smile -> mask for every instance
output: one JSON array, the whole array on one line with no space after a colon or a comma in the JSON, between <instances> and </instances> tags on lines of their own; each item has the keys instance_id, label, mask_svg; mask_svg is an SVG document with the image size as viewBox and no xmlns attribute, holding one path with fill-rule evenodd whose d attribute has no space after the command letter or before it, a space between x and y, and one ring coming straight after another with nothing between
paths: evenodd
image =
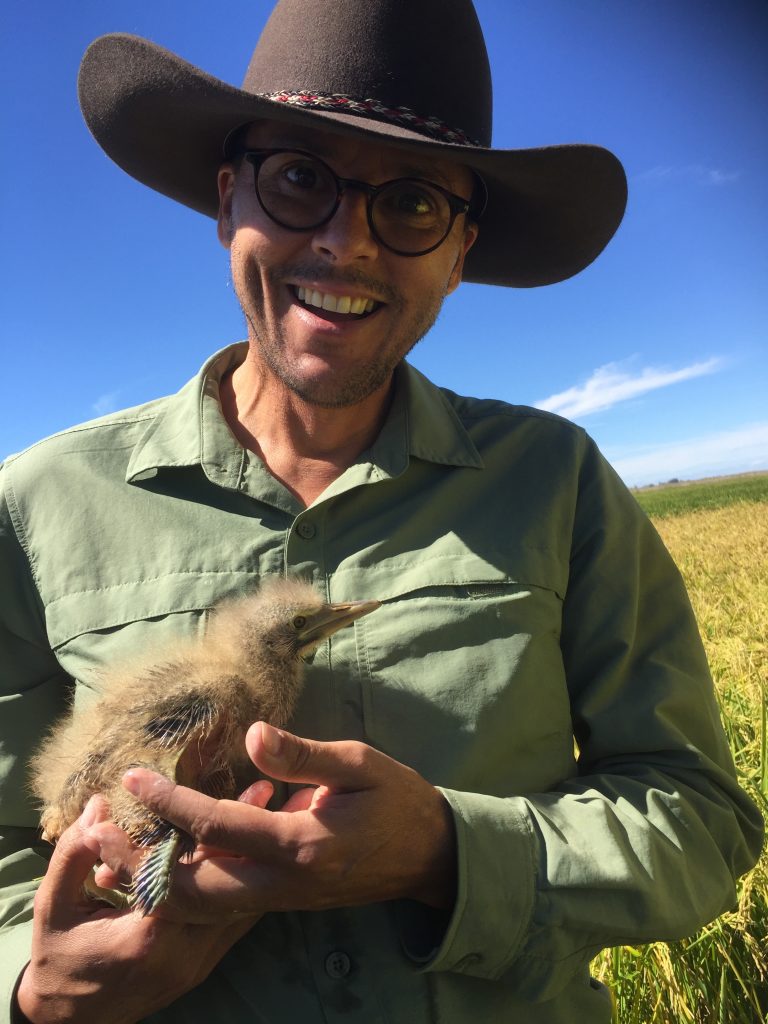
<instances>
[{"instance_id":1,"label":"smile","mask_svg":"<svg viewBox=\"0 0 768 1024\"><path fill-rule=\"evenodd\" d=\"M300 286L296 286L294 289L297 299L305 305L321 309L328 312L363 316L371 313L381 304L372 299L359 296L344 296L325 293Z\"/></svg>"}]
</instances>

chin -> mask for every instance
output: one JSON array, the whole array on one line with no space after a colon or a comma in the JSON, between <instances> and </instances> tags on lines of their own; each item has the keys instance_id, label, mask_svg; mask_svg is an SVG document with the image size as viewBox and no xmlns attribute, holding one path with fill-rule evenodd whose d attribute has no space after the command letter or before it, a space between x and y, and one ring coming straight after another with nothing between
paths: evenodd
<instances>
[{"instance_id":1,"label":"chin","mask_svg":"<svg viewBox=\"0 0 768 1024\"><path fill-rule=\"evenodd\" d=\"M307 404L323 408L347 408L361 403L375 393L388 387L391 381L394 367L365 367L359 372L342 378L336 373L329 374L324 379L318 376L312 377L302 377L297 374L278 374L283 384L298 397Z\"/></svg>"}]
</instances>

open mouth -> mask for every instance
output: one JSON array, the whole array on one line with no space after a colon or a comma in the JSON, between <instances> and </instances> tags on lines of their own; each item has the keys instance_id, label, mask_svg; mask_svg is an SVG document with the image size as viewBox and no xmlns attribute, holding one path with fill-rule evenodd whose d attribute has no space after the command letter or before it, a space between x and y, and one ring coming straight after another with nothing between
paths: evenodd
<instances>
[{"instance_id":1,"label":"open mouth","mask_svg":"<svg viewBox=\"0 0 768 1024\"><path fill-rule=\"evenodd\" d=\"M383 303L361 296L344 296L325 293L300 286L290 286L297 302L317 315L322 315L324 319L334 322L361 320L369 316L381 307Z\"/></svg>"}]
</instances>

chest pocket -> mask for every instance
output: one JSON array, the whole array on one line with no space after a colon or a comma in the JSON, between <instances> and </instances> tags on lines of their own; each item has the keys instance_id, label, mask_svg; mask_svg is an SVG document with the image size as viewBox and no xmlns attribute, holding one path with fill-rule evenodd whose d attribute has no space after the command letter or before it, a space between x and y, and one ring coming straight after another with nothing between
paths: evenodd
<instances>
[{"instance_id":1,"label":"chest pocket","mask_svg":"<svg viewBox=\"0 0 768 1024\"><path fill-rule=\"evenodd\" d=\"M46 607L46 623L50 642L64 670L77 681L76 701L87 698L89 691L99 692L99 675L120 665L128 665L139 657L143 662L151 652L168 650L180 639L201 635L208 609L221 598L253 589L258 583L249 572L174 573L153 579L127 582L65 595Z\"/></svg>"},{"instance_id":2,"label":"chest pocket","mask_svg":"<svg viewBox=\"0 0 768 1024\"><path fill-rule=\"evenodd\" d=\"M555 579L542 572L542 557L504 570L468 552L422 568L420 586L411 570L392 578L381 609L358 624L364 728L367 740L415 769L436 784L497 795L546 789L573 771L573 744L569 702L559 641L562 603ZM380 597L371 585L367 594Z\"/></svg>"}]
</instances>

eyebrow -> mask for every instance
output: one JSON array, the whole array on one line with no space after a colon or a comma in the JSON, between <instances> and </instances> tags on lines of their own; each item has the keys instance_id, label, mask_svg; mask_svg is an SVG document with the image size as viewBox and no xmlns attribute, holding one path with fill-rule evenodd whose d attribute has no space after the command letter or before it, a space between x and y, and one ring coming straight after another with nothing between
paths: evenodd
<instances>
[{"instance_id":1,"label":"eyebrow","mask_svg":"<svg viewBox=\"0 0 768 1024\"><path fill-rule=\"evenodd\" d=\"M269 147L264 148L284 148L310 152L325 160L330 161L335 157L333 144L325 139L311 140L303 139L288 132L278 134ZM397 177L420 179L437 183L450 191L454 191L456 187L440 169L431 164L424 164L412 163L408 161L400 165L400 172Z\"/></svg>"}]
</instances>

